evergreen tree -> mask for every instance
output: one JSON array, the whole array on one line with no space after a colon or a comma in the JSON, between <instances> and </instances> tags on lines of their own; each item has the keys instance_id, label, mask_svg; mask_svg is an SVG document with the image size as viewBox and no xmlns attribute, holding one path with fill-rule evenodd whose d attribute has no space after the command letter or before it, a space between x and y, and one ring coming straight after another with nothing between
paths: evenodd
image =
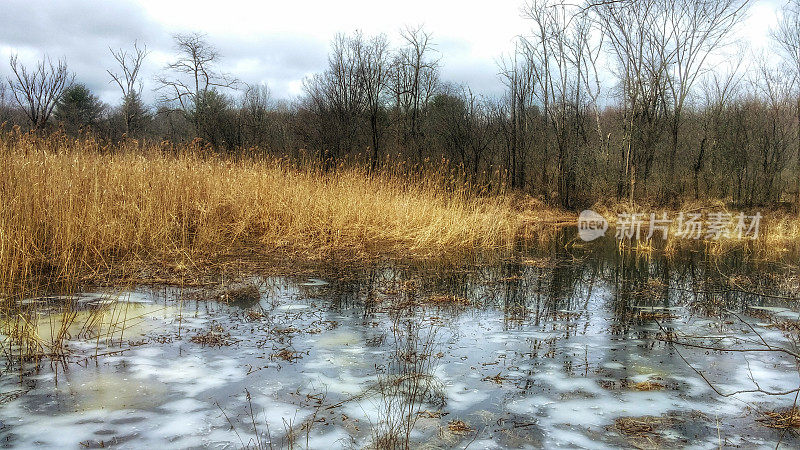
<instances>
[{"instance_id":1,"label":"evergreen tree","mask_svg":"<svg viewBox=\"0 0 800 450\"><path fill-rule=\"evenodd\" d=\"M66 131L71 134L75 134L82 128L88 126L95 127L99 124L104 108L102 103L84 84L74 84L65 90L57 102L55 110L55 116L58 121L63 124Z\"/></svg>"}]
</instances>

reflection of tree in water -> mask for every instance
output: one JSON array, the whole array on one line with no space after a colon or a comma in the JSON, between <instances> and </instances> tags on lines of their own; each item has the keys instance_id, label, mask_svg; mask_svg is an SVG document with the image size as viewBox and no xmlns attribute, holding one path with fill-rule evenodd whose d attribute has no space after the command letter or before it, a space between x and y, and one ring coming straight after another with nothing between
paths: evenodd
<instances>
[{"instance_id":1,"label":"reflection of tree in water","mask_svg":"<svg viewBox=\"0 0 800 450\"><path fill-rule=\"evenodd\" d=\"M635 367L654 349L661 352L659 360L663 365L681 365L669 343L660 339L664 332L679 331L687 311L714 317L727 308L743 309L746 304L765 299L732 288L731 276L741 277L760 266L738 252L716 255L698 251L652 252L620 251L613 242L593 247L573 246L569 240L539 248L521 248L502 259L418 263L376 262L356 268L342 268L325 274L332 284L317 291L318 299L327 302L327 312L333 315L348 315L372 326L358 327L367 346L387 351L386 363L378 366L378 382L359 397L377 401L377 415L372 432L373 443L382 447L408 447L411 431L421 411L441 411L446 398L441 382L434 375L439 358L436 348L436 327L450 339L464 338L463 323L474 315L502 320L502 331L536 331L534 336L525 338L531 346L518 356L530 360L530 366L521 371L528 374L515 383L523 396L540 388L536 383L537 372L555 365L565 374L589 377L589 370L602 372L604 366ZM467 300L450 304L427 302L438 295Z\"/></svg>"},{"instance_id":2,"label":"reflection of tree in water","mask_svg":"<svg viewBox=\"0 0 800 450\"><path fill-rule=\"evenodd\" d=\"M329 276L335 280L326 296L332 310L358 309L366 320L373 319L385 309L387 298L404 301L409 306L434 295L447 295L468 300L477 309L499 309L503 311L506 329L523 326L528 321L537 326L567 312L586 311L594 292L608 292L611 297L610 309L613 313L612 334L625 334L631 331L645 306L663 312L677 306L691 306L692 310L707 315L718 314L722 309L731 308L741 310L748 304L762 304L764 299L749 292L735 282L758 272L782 272L775 266L764 268L740 251L733 251L718 255L696 249L684 249L672 252L641 253L628 249L620 251L613 240L597 246L585 248L573 246L574 237L567 231L542 246L518 247L512 255L500 261L482 262L480 258L462 261L444 261L413 264L379 261L360 267L331 267ZM764 289L774 288L775 280L765 280Z\"/></svg>"}]
</instances>

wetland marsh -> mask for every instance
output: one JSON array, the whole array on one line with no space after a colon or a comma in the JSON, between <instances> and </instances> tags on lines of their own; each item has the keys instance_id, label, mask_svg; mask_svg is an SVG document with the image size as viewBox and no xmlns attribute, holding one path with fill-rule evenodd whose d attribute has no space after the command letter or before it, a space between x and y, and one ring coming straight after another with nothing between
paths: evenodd
<instances>
[{"instance_id":1,"label":"wetland marsh","mask_svg":"<svg viewBox=\"0 0 800 450\"><path fill-rule=\"evenodd\" d=\"M797 282L796 268L772 262L755 261L740 252L712 256L697 250L672 255L620 252L603 244L571 246L567 229L558 243L519 250L514 257L457 264L402 263L391 259L351 269L320 263L318 274L297 276L248 275L214 288L142 286L128 290L102 289L72 295L66 328L63 298L43 297L26 301L37 306L38 339L63 336L63 358L29 362L10 359L0 381L0 442L5 446L39 446L55 448L152 447L350 448L411 446L488 448L561 447L695 447L800 445L795 431L770 425L769 415L792 407L800 380L793 356L774 349L795 349L800 310L791 296Z\"/></svg>"}]
</instances>

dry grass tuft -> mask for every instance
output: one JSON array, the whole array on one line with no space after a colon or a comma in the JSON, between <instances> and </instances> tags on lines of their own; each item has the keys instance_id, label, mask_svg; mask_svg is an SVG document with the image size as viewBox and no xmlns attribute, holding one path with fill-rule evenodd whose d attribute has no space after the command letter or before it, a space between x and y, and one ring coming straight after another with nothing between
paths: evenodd
<instances>
[{"instance_id":1,"label":"dry grass tuft","mask_svg":"<svg viewBox=\"0 0 800 450\"><path fill-rule=\"evenodd\" d=\"M288 327L283 328L279 327L276 327L271 330L272 333L278 335L289 335L296 334L300 333L300 330L294 327L290 326Z\"/></svg>"},{"instance_id":2,"label":"dry grass tuft","mask_svg":"<svg viewBox=\"0 0 800 450\"><path fill-rule=\"evenodd\" d=\"M283 348L270 356L270 359L274 360L279 359L286 361L292 362L302 358L302 353L290 350L287 348Z\"/></svg>"},{"instance_id":3,"label":"dry grass tuft","mask_svg":"<svg viewBox=\"0 0 800 450\"><path fill-rule=\"evenodd\" d=\"M638 435L654 433L658 424L660 423L660 418L645 416L639 418L623 417L615 420L614 428L622 433L626 435Z\"/></svg>"},{"instance_id":4,"label":"dry grass tuft","mask_svg":"<svg viewBox=\"0 0 800 450\"><path fill-rule=\"evenodd\" d=\"M425 411L420 411L416 414L420 417L425 418L437 419L442 417L448 413L446 413L440 410L436 411L424 410Z\"/></svg>"},{"instance_id":5,"label":"dry grass tuft","mask_svg":"<svg viewBox=\"0 0 800 450\"><path fill-rule=\"evenodd\" d=\"M783 411L770 411L763 414L757 421L767 427L778 429L785 429L800 428L800 408L794 407Z\"/></svg>"},{"instance_id":6,"label":"dry grass tuft","mask_svg":"<svg viewBox=\"0 0 800 450\"><path fill-rule=\"evenodd\" d=\"M616 419L612 428L627 438L632 446L638 448L662 448L661 443L663 439L659 431L663 428L670 426L674 421L668 417L644 416L640 417L621 417Z\"/></svg>"},{"instance_id":7,"label":"dry grass tuft","mask_svg":"<svg viewBox=\"0 0 800 450\"><path fill-rule=\"evenodd\" d=\"M634 389L640 391L657 391L664 390L666 386L663 384L653 381L647 380L647 381L636 383L633 386Z\"/></svg>"},{"instance_id":8,"label":"dry grass tuft","mask_svg":"<svg viewBox=\"0 0 800 450\"><path fill-rule=\"evenodd\" d=\"M234 341L229 333L225 333L223 328L219 326L212 326L211 329L206 332L200 333L195 335L190 338L191 342L205 346L214 347L230 346Z\"/></svg>"},{"instance_id":9,"label":"dry grass tuft","mask_svg":"<svg viewBox=\"0 0 800 450\"><path fill-rule=\"evenodd\" d=\"M509 379L506 377L501 375L501 372L498 372L496 375L492 376L487 376L483 378L482 377L482 381L490 381L499 385L502 385L504 381L506 381Z\"/></svg>"},{"instance_id":10,"label":"dry grass tuft","mask_svg":"<svg viewBox=\"0 0 800 450\"><path fill-rule=\"evenodd\" d=\"M460 420L453 420L448 423L448 428L452 433L457 434L465 434L474 430L468 426L464 421Z\"/></svg>"},{"instance_id":11,"label":"dry grass tuft","mask_svg":"<svg viewBox=\"0 0 800 450\"><path fill-rule=\"evenodd\" d=\"M261 311L257 311L249 310L251 311L247 311L246 316L248 320L252 321L256 321L261 320L264 316L264 315Z\"/></svg>"}]
</instances>

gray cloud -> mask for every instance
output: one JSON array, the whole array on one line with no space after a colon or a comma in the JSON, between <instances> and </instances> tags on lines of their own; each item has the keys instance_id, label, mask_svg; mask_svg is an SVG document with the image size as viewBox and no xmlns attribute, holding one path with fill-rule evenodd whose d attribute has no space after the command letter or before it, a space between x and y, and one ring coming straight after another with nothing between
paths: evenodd
<instances>
[{"instance_id":1,"label":"gray cloud","mask_svg":"<svg viewBox=\"0 0 800 450\"><path fill-rule=\"evenodd\" d=\"M163 57L173 53L172 33L185 30L170 30L154 18L147 15L143 8L132 1L80 1L6 0L0 10L4 15L0 29L0 46L18 54L25 63L32 64L46 54L54 59L65 58L77 81L85 84L104 101L112 105L117 103L120 95L105 70L116 66L108 48L130 48L135 40L147 46L151 53L143 68L144 96L149 103L156 100L154 77L163 69ZM296 93L299 84L307 75L324 70L331 36L327 39L299 32L245 37L217 32L207 37L222 53L221 69L248 84L268 83L275 98L290 99ZM436 46L443 63L442 75L446 81L469 84L475 92L496 93L499 87L493 62L475 62L466 43L444 37L437 40ZM4 79L9 73L7 62L0 60L0 75Z\"/></svg>"},{"instance_id":2,"label":"gray cloud","mask_svg":"<svg viewBox=\"0 0 800 450\"><path fill-rule=\"evenodd\" d=\"M20 53L22 62L33 64L45 54L54 59L64 58L70 69L76 76L76 80L85 84L107 102L114 102L119 94L110 83L106 69L115 66L108 48L129 47L135 41L146 42L150 48L169 45L169 35L160 26L145 15L136 5L126 2L81 1L55 2L9 0L1 7L12 20L3 20L4 26L0 28L0 46L10 47L12 52ZM0 75L8 75L9 70L6 61L0 61ZM30 53L33 58L24 58Z\"/></svg>"},{"instance_id":3,"label":"gray cloud","mask_svg":"<svg viewBox=\"0 0 800 450\"><path fill-rule=\"evenodd\" d=\"M209 38L223 55L222 66L245 83L254 84L265 82L269 84L274 96L286 99L290 98L290 84L301 80L308 74L323 70L327 61L328 43L320 40L298 35L263 36L252 39L209 36Z\"/></svg>"},{"instance_id":4,"label":"gray cloud","mask_svg":"<svg viewBox=\"0 0 800 450\"><path fill-rule=\"evenodd\" d=\"M0 0L0 80L10 75L6 59L8 52L17 52L25 63L32 64L46 54L53 58L65 58L78 79L111 105L119 102L119 93L110 82L106 70L116 65L107 48L130 47L135 40L145 44L152 53L143 70L145 101L152 102L156 99L153 80L174 51L171 36L174 32L209 31L208 39L223 54L222 69L247 83L268 83L275 98L290 99L297 93L299 84L306 75L324 70L330 41L336 31L350 31L359 25L370 32L383 29L394 44L401 44L397 34L403 23L418 23L416 11L425 11L441 61L443 79L449 83L469 85L476 94L500 96L504 88L498 77L496 59L511 50L513 37L526 30L527 24L519 19L517 0L478 5L454 10L445 3L413 0L387 5L386 9L358 8L359 1L345 1L352 9L327 2L277 2L268 4L233 0L216 8L195 5L186 0L181 4L172 0L144 5L138 0ZM778 0L761 0L753 5L752 18L744 25L749 40L766 39L766 31L782 1Z\"/></svg>"},{"instance_id":5,"label":"gray cloud","mask_svg":"<svg viewBox=\"0 0 800 450\"><path fill-rule=\"evenodd\" d=\"M11 20L4 20L4 24L0 31L0 40L6 45L72 50L86 46L92 47L101 42L105 45L122 43L137 39L152 38L159 30L159 26L145 16L141 9L129 2L85 1L53 2L14 0L5 0L3 9Z\"/></svg>"}]
</instances>

